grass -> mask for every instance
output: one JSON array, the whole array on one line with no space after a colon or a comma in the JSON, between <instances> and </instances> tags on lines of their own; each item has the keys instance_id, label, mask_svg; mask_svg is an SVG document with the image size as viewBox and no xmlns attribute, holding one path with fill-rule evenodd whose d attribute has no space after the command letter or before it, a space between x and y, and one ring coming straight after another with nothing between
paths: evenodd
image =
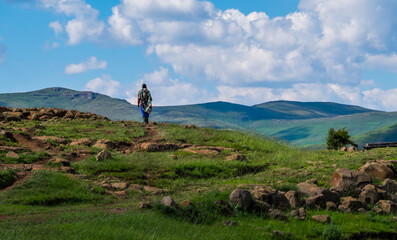
<instances>
[{"instance_id":1,"label":"grass","mask_svg":"<svg viewBox=\"0 0 397 240\"><path fill-rule=\"evenodd\" d=\"M33 152L19 153L19 159L11 158L6 157L6 153L2 152L1 154L0 152L0 161L1 163L12 164L29 164L34 163L39 161L44 160L49 158L49 154L46 152Z\"/></svg>"},{"instance_id":2,"label":"grass","mask_svg":"<svg viewBox=\"0 0 397 240\"><path fill-rule=\"evenodd\" d=\"M11 190L3 193L0 195L4 200L4 202L13 204L24 205L50 206L76 203L95 203L104 202L105 198L101 193L103 193L102 189L98 188L90 190L90 186L80 181L74 180L67 176L60 173L49 172L45 171L36 171L32 177L24 182L20 185L15 187Z\"/></svg>"},{"instance_id":3,"label":"grass","mask_svg":"<svg viewBox=\"0 0 397 240\"><path fill-rule=\"evenodd\" d=\"M2 189L6 188L14 183L16 179L16 171L12 170L13 169L10 169L6 170L0 170L0 189Z\"/></svg>"}]
</instances>

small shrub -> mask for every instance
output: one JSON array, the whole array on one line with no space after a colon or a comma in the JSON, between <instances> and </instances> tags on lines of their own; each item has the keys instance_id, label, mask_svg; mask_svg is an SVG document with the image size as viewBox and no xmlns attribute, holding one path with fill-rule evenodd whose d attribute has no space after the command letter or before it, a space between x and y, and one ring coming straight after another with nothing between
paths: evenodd
<instances>
[{"instance_id":1,"label":"small shrub","mask_svg":"<svg viewBox=\"0 0 397 240\"><path fill-rule=\"evenodd\" d=\"M344 146L348 145L352 145L356 147L358 147L358 145L356 144L351 140L347 130L344 128L337 130L333 129L335 128L330 128L328 132L327 141L327 149L333 150L337 150Z\"/></svg>"},{"instance_id":2,"label":"small shrub","mask_svg":"<svg viewBox=\"0 0 397 240\"><path fill-rule=\"evenodd\" d=\"M8 169L9 170L4 170L0 171L0 189L3 189L7 187L12 185L15 181L15 177L16 173L14 170Z\"/></svg>"},{"instance_id":3,"label":"small shrub","mask_svg":"<svg viewBox=\"0 0 397 240\"><path fill-rule=\"evenodd\" d=\"M342 234L340 228L336 225L330 224L332 225L329 225L324 228L323 235L324 239L329 240L338 240L342 239Z\"/></svg>"}]
</instances>

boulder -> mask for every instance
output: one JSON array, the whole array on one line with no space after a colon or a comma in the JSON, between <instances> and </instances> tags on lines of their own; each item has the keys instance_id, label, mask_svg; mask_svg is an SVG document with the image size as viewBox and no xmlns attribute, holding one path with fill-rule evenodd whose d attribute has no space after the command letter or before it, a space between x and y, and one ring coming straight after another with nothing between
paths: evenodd
<instances>
[{"instance_id":1,"label":"boulder","mask_svg":"<svg viewBox=\"0 0 397 240\"><path fill-rule=\"evenodd\" d=\"M291 190L284 194L284 195L287 199L289 202L291 207L294 208L296 208L301 205L299 196L298 192Z\"/></svg>"},{"instance_id":2,"label":"boulder","mask_svg":"<svg viewBox=\"0 0 397 240\"><path fill-rule=\"evenodd\" d=\"M343 198L343 201L340 206L344 206L348 208L352 211L356 211L360 208L367 208L366 203L364 203L360 201L359 200L352 197L347 197Z\"/></svg>"},{"instance_id":3,"label":"boulder","mask_svg":"<svg viewBox=\"0 0 397 240\"><path fill-rule=\"evenodd\" d=\"M290 217L294 217L299 220L305 220L306 216L306 212L305 208L301 208L298 210L292 210L289 214L288 216Z\"/></svg>"},{"instance_id":4,"label":"boulder","mask_svg":"<svg viewBox=\"0 0 397 240\"><path fill-rule=\"evenodd\" d=\"M370 184L367 184L362 190L358 198L359 201L365 202L369 204L374 204L385 197L386 193L385 191L379 188L374 185Z\"/></svg>"},{"instance_id":5,"label":"boulder","mask_svg":"<svg viewBox=\"0 0 397 240\"><path fill-rule=\"evenodd\" d=\"M305 206L308 208L312 208L310 209L316 208L320 208L324 206L326 202L323 194L317 194L319 195L309 197L305 199Z\"/></svg>"},{"instance_id":6,"label":"boulder","mask_svg":"<svg viewBox=\"0 0 397 240\"><path fill-rule=\"evenodd\" d=\"M367 173L363 172L354 171L344 168L338 168L333 174L331 178L331 182L330 183L332 187L331 190L342 193L342 194L351 193L356 193L358 194L364 186L371 183L371 178Z\"/></svg>"},{"instance_id":7,"label":"boulder","mask_svg":"<svg viewBox=\"0 0 397 240\"><path fill-rule=\"evenodd\" d=\"M75 173L75 169L69 166L61 166L60 169L62 172L70 173L74 174Z\"/></svg>"},{"instance_id":8,"label":"boulder","mask_svg":"<svg viewBox=\"0 0 397 240\"><path fill-rule=\"evenodd\" d=\"M142 209L151 209L152 207L151 203L147 201L142 201L138 203L138 207Z\"/></svg>"},{"instance_id":9,"label":"boulder","mask_svg":"<svg viewBox=\"0 0 397 240\"><path fill-rule=\"evenodd\" d=\"M113 143L110 140L106 139L99 139L101 140L97 140L94 146L95 147L102 149L107 150L111 149L113 147Z\"/></svg>"},{"instance_id":10,"label":"boulder","mask_svg":"<svg viewBox=\"0 0 397 240\"><path fill-rule=\"evenodd\" d=\"M241 208L244 209L248 209L251 205L253 203L251 194L249 191L241 189L235 189L230 195L229 197L231 202L235 203L236 204Z\"/></svg>"},{"instance_id":11,"label":"boulder","mask_svg":"<svg viewBox=\"0 0 397 240\"><path fill-rule=\"evenodd\" d=\"M274 210L270 210L269 215L270 218L272 219L276 219L286 221L288 220L287 216L281 211L277 209L272 209Z\"/></svg>"},{"instance_id":12,"label":"boulder","mask_svg":"<svg viewBox=\"0 0 397 240\"><path fill-rule=\"evenodd\" d=\"M382 189L386 191L388 193L386 194L392 195L396 193L397 193L397 181L395 180L389 179L385 179L380 187Z\"/></svg>"},{"instance_id":13,"label":"boulder","mask_svg":"<svg viewBox=\"0 0 397 240\"><path fill-rule=\"evenodd\" d=\"M20 159L19 155L13 151L11 151L6 154L6 158L19 159Z\"/></svg>"},{"instance_id":14,"label":"boulder","mask_svg":"<svg viewBox=\"0 0 397 240\"><path fill-rule=\"evenodd\" d=\"M383 212L387 214L391 214L396 215L397 213L397 204L393 202L390 200L381 200L376 203L377 208L378 207L381 208Z\"/></svg>"},{"instance_id":15,"label":"boulder","mask_svg":"<svg viewBox=\"0 0 397 240\"><path fill-rule=\"evenodd\" d=\"M103 150L96 155L96 160L99 161L103 161L111 158L112 157L111 153L105 150Z\"/></svg>"},{"instance_id":16,"label":"boulder","mask_svg":"<svg viewBox=\"0 0 397 240\"><path fill-rule=\"evenodd\" d=\"M326 201L325 207L326 205L326 210L336 210L337 209L337 205L333 202L329 201L327 203Z\"/></svg>"},{"instance_id":17,"label":"boulder","mask_svg":"<svg viewBox=\"0 0 397 240\"><path fill-rule=\"evenodd\" d=\"M340 199L340 194L334 191L331 191L327 189L318 187L316 184L305 182L297 184L298 189L298 193L310 197L305 200L305 201L308 207L320 206L324 206L327 201L331 201L335 203L339 203Z\"/></svg>"},{"instance_id":18,"label":"boulder","mask_svg":"<svg viewBox=\"0 0 397 240\"><path fill-rule=\"evenodd\" d=\"M313 214L312 219L321 223L330 223L331 219L330 216L326 215L314 215Z\"/></svg>"},{"instance_id":19,"label":"boulder","mask_svg":"<svg viewBox=\"0 0 397 240\"><path fill-rule=\"evenodd\" d=\"M382 163L385 161L368 161L365 165L359 168L358 171L367 173L369 175L373 178L375 178L379 180L383 180L387 178L393 178L396 176L395 175L392 169L385 164Z\"/></svg>"},{"instance_id":20,"label":"boulder","mask_svg":"<svg viewBox=\"0 0 397 240\"><path fill-rule=\"evenodd\" d=\"M143 188L146 192L158 195L158 194L162 194L162 193L170 191L167 189L163 189L155 187L149 186L144 186Z\"/></svg>"},{"instance_id":21,"label":"boulder","mask_svg":"<svg viewBox=\"0 0 397 240\"><path fill-rule=\"evenodd\" d=\"M165 196L161 201L161 205L162 205L166 207L173 207L177 208L179 207L177 203L175 202L171 196Z\"/></svg>"},{"instance_id":22,"label":"boulder","mask_svg":"<svg viewBox=\"0 0 397 240\"><path fill-rule=\"evenodd\" d=\"M346 213L350 213L353 211L351 209L344 205L339 205L338 208L339 211Z\"/></svg>"},{"instance_id":23,"label":"boulder","mask_svg":"<svg viewBox=\"0 0 397 240\"><path fill-rule=\"evenodd\" d=\"M349 152L353 152L357 151L357 148L355 147L350 147L346 150Z\"/></svg>"},{"instance_id":24,"label":"boulder","mask_svg":"<svg viewBox=\"0 0 397 240\"><path fill-rule=\"evenodd\" d=\"M77 139L72 141L69 145L71 146L75 146L79 145L84 146L88 146L92 145L92 141L88 138L84 138L80 139Z\"/></svg>"},{"instance_id":25,"label":"boulder","mask_svg":"<svg viewBox=\"0 0 397 240\"><path fill-rule=\"evenodd\" d=\"M256 186L253 191L252 194L254 199L265 202L274 207L275 208L285 210L289 209L291 206L289 200L285 197L283 193L279 191L269 187L263 186Z\"/></svg>"},{"instance_id":26,"label":"boulder","mask_svg":"<svg viewBox=\"0 0 397 240\"><path fill-rule=\"evenodd\" d=\"M127 188L128 187L128 183L121 182L119 183L113 183L112 182L111 187L118 190L122 190Z\"/></svg>"},{"instance_id":27,"label":"boulder","mask_svg":"<svg viewBox=\"0 0 397 240\"><path fill-rule=\"evenodd\" d=\"M54 157L56 158L49 160L49 162L47 163L52 164L59 164L63 166L70 166L70 162L67 160L63 158L58 157Z\"/></svg>"},{"instance_id":28,"label":"boulder","mask_svg":"<svg viewBox=\"0 0 397 240\"><path fill-rule=\"evenodd\" d=\"M305 196L310 196L308 197L315 196L321 194L322 190L323 189L319 187L315 184L306 182L304 182L297 184L297 186L298 190L297 190L299 194L301 194Z\"/></svg>"}]
</instances>

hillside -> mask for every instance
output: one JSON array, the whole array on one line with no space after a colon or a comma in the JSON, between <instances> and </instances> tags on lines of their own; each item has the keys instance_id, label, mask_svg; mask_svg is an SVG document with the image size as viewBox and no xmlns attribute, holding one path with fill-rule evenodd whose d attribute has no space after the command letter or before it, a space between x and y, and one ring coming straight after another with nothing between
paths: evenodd
<instances>
[{"instance_id":1,"label":"hillside","mask_svg":"<svg viewBox=\"0 0 397 240\"><path fill-rule=\"evenodd\" d=\"M225 129L231 129L256 132L268 136L273 136L289 142L294 145L301 146L319 145L323 143L329 128L341 128L346 127L353 136L364 134L397 122L397 113L389 113L377 111L355 106L332 103L310 102L275 101L252 106L247 106L224 102L218 102L180 106L154 107L151 117L151 121L185 124L193 124L198 126ZM112 98L101 94L90 92L82 92L61 88L49 88L32 92L22 93L0 94L0 106L19 107L55 107L67 109L73 109L86 112L91 112L102 115L114 120L141 120L139 109L135 106L124 100ZM366 134L359 140L365 142ZM392 134L387 138L394 139Z\"/></svg>"},{"instance_id":2,"label":"hillside","mask_svg":"<svg viewBox=\"0 0 397 240\"><path fill-rule=\"evenodd\" d=\"M277 239L281 234L296 239L396 239L397 233L393 217L386 205L379 204L376 211L370 209L372 199L377 199L373 192L368 198L364 195L358 200L343 199L342 196L361 196L364 190L348 186L339 190L342 184L332 183L331 179L336 169L360 175L360 183L370 187L371 176L354 171L371 159L382 159L391 164L388 177L393 178L397 175L396 163L397 149L377 149L352 153L333 151L304 151L266 138L234 131L209 129L171 124L144 124L131 121L111 121L98 115L58 109L18 109L0 108L0 229L0 239L214 239ZM396 180L387 180L385 184L375 186L388 191L380 199L393 197L386 184L397 184ZM332 184L339 192L328 190Z\"/></svg>"}]
</instances>

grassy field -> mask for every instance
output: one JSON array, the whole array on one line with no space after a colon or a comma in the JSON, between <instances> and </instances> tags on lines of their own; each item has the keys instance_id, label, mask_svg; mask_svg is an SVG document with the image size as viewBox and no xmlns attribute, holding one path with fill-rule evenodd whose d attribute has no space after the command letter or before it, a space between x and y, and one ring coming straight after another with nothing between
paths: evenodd
<instances>
[{"instance_id":1,"label":"grassy field","mask_svg":"<svg viewBox=\"0 0 397 240\"><path fill-rule=\"evenodd\" d=\"M257 184L270 186L283 191L294 190L297 183L317 177L319 186L329 187L329 181L334 170L340 167L356 169L371 159L397 159L397 149L377 149L365 152L305 151L262 136L231 131L200 128L187 128L176 124L146 127L136 122L119 122L76 120L70 121L57 120L45 122L23 121L2 126L11 132L32 128L35 135L62 137L68 141L85 137L94 140L106 138L116 143L121 141L136 144L147 142L155 142L220 147L224 149L219 153L193 153L182 149L157 152L149 152L136 149L128 154L116 149L111 150L112 158L101 162L96 161L94 156L101 150L95 147L76 147L53 145L58 148L57 156L84 150L90 153L87 157L71 161L71 165L75 170L74 174L62 172L55 166L44 164L44 169L35 171L26 179L9 190L0 192L0 239L274 239L273 230L279 230L290 239L340 239L358 236L363 233L375 236L397 236L396 224L391 215L378 215L354 213L348 214L335 211L307 210L307 219L303 222L290 217L288 222L269 219L266 213L259 210L244 211L235 207L227 212L213 204L215 200L229 201L229 194L237 187L251 189ZM144 189L139 190L128 188L123 196L110 194L102 182L124 183L161 188L163 192L157 193ZM171 195L178 203L187 199L194 205L179 210L163 207L158 203L165 195ZM13 184L13 177L22 170L0 170L0 189ZM311 220L311 215L328 214L332 220L331 224L322 224ZM246 155L247 161L230 161L226 158L236 153ZM142 200L152 202L153 209L140 209L137 204ZM9 162L2 152L0 160L5 165L16 162ZM238 222L238 226L224 226L226 220ZM40 159L40 153L33 153L34 159ZM5 144L15 146L15 142ZM20 151L21 155L30 153Z\"/></svg>"}]
</instances>

